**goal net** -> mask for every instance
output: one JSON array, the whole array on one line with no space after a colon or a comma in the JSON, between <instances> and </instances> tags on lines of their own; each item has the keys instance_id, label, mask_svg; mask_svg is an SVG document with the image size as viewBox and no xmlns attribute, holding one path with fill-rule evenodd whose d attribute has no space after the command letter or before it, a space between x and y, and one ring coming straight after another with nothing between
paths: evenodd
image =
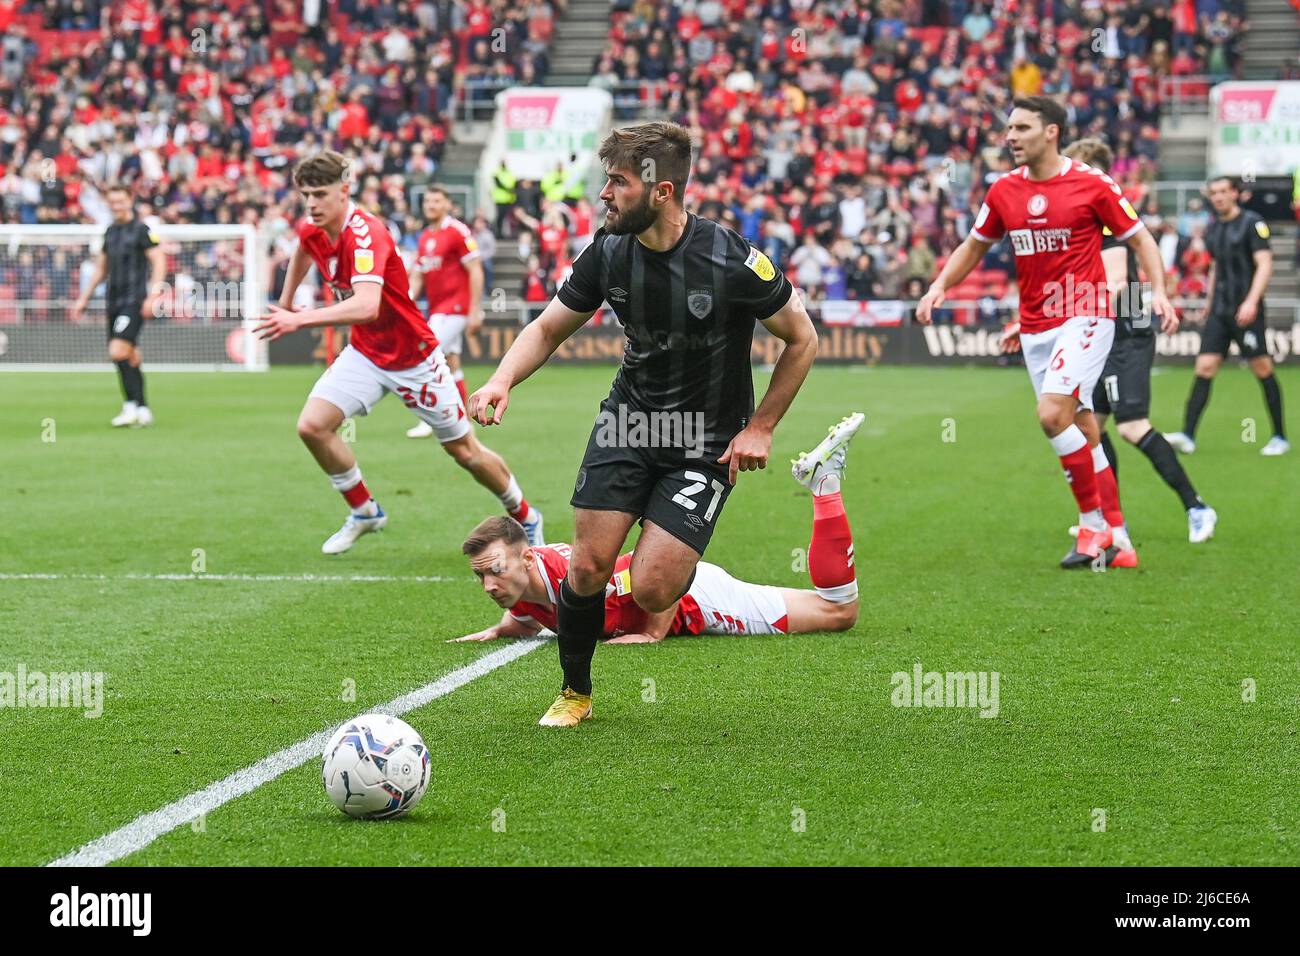
<instances>
[{"instance_id":1,"label":"goal net","mask_svg":"<svg viewBox=\"0 0 1300 956\"><path fill-rule=\"evenodd\" d=\"M158 225L155 229L167 258L164 284L152 314L146 315L138 342L148 371L266 370L267 346L250 333L259 315L266 311L261 270L263 258L256 230L252 225ZM95 370L112 368L107 357L106 285L95 290L81 316L74 321L70 309L94 273L94 262L102 247L105 227L89 225L0 225L0 370Z\"/></svg>"}]
</instances>

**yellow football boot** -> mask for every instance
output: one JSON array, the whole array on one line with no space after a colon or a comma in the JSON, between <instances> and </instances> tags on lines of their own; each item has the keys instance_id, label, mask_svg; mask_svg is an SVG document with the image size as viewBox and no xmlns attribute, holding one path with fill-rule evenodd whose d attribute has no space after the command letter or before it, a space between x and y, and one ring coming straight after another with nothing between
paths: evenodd
<instances>
[{"instance_id":1,"label":"yellow football boot","mask_svg":"<svg viewBox=\"0 0 1300 956\"><path fill-rule=\"evenodd\" d=\"M579 694L566 687L539 721L539 726L564 727L577 726L581 721L592 719L592 696Z\"/></svg>"}]
</instances>

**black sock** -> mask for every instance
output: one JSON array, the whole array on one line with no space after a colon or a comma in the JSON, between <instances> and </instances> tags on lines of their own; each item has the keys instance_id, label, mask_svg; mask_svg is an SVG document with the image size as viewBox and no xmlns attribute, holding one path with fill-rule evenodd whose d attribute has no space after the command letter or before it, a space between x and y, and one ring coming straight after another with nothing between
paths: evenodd
<instances>
[{"instance_id":1,"label":"black sock","mask_svg":"<svg viewBox=\"0 0 1300 956\"><path fill-rule=\"evenodd\" d=\"M1187 403L1185 411L1185 419L1183 432L1190 438L1194 438L1196 429L1200 418L1208 401L1212 379L1196 376Z\"/></svg>"},{"instance_id":2,"label":"black sock","mask_svg":"<svg viewBox=\"0 0 1300 956\"><path fill-rule=\"evenodd\" d=\"M120 360L114 362L118 372L120 381L121 389L126 402L136 401L134 397L134 392L131 374L134 370L129 361L130 360Z\"/></svg>"},{"instance_id":3,"label":"black sock","mask_svg":"<svg viewBox=\"0 0 1300 956\"><path fill-rule=\"evenodd\" d=\"M1285 438L1281 392L1275 376L1271 374L1266 378L1259 379L1262 387L1272 424L1274 435Z\"/></svg>"},{"instance_id":4,"label":"black sock","mask_svg":"<svg viewBox=\"0 0 1300 956\"><path fill-rule=\"evenodd\" d=\"M1178 495L1185 509L1205 506L1203 501L1196 492L1189 479L1174 450L1162 433L1152 428L1136 443L1136 447L1146 455L1160 476Z\"/></svg>"},{"instance_id":5,"label":"black sock","mask_svg":"<svg viewBox=\"0 0 1300 956\"><path fill-rule=\"evenodd\" d=\"M596 646L603 631L605 615L605 591L602 587L597 593L589 596L579 596L571 589L567 577L561 583L558 606L558 645L560 660L564 675L564 686L578 693L590 695L592 691L591 664Z\"/></svg>"},{"instance_id":6,"label":"black sock","mask_svg":"<svg viewBox=\"0 0 1300 956\"><path fill-rule=\"evenodd\" d=\"M1118 480L1118 464L1116 451L1110 440L1108 432L1104 430L1101 433L1100 442L1115 478Z\"/></svg>"},{"instance_id":7,"label":"black sock","mask_svg":"<svg viewBox=\"0 0 1300 956\"><path fill-rule=\"evenodd\" d=\"M130 368L130 376L128 380L132 395L132 399L140 406L145 406L144 383L142 371L139 366L132 365Z\"/></svg>"}]
</instances>

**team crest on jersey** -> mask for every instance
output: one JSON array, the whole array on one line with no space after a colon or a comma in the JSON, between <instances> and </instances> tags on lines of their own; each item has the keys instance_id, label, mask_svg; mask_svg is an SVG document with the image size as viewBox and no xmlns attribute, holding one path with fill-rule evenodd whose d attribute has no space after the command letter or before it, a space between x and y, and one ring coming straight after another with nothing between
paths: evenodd
<instances>
[{"instance_id":1,"label":"team crest on jersey","mask_svg":"<svg viewBox=\"0 0 1300 956\"><path fill-rule=\"evenodd\" d=\"M751 247L749 254L743 264L765 281L771 281L775 275L775 269L768 257L760 251Z\"/></svg>"},{"instance_id":2,"label":"team crest on jersey","mask_svg":"<svg viewBox=\"0 0 1300 956\"><path fill-rule=\"evenodd\" d=\"M362 274L371 272L374 266L374 254L372 250L368 249L356 249L354 252L354 271Z\"/></svg>"},{"instance_id":3,"label":"team crest on jersey","mask_svg":"<svg viewBox=\"0 0 1300 956\"><path fill-rule=\"evenodd\" d=\"M697 319L703 319L711 312L713 303L712 292L705 290L691 290L687 297L687 306L690 313Z\"/></svg>"},{"instance_id":4,"label":"team crest on jersey","mask_svg":"<svg viewBox=\"0 0 1300 956\"><path fill-rule=\"evenodd\" d=\"M1048 203L1047 197L1040 193L1036 193L1029 199L1027 207L1028 213L1032 216L1041 216L1046 210Z\"/></svg>"}]
</instances>

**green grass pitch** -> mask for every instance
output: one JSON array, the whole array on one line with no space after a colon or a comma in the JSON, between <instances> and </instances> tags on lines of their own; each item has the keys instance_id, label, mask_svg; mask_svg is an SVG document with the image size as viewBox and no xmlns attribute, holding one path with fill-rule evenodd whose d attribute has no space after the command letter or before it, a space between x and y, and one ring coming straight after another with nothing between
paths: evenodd
<instances>
[{"instance_id":1,"label":"green grass pitch","mask_svg":"<svg viewBox=\"0 0 1300 956\"><path fill-rule=\"evenodd\" d=\"M1266 417L1257 383L1234 364L1219 377L1189 472L1221 517L1216 539L1193 548L1177 500L1136 450L1120 447L1122 497L1143 566L1135 572L1065 573L1057 568L1074 514L1058 465L1038 430L1023 370L816 368L777 434L769 470L741 476L707 556L747 580L809 587L798 560L811 529L811 501L784 465L849 410L869 413L850 454L844 497L854 529L863 614L851 633L787 637L697 638L597 650L595 721L564 733L535 726L559 685L554 649L546 646L406 716L432 748L433 784L410 818L385 824L348 821L326 800L315 759L127 857L125 864L1300 864L1300 776L1297 772L1300 456L1261 459ZM293 422L316 372L305 367L257 375L154 374L147 381L158 425L145 431L108 428L120 399L110 374L1 375L0 671L103 671L107 676L103 717L56 709L0 709L0 864L42 864L312 734L462 666L494 647L443 642L493 621L500 612L477 591L457 548L466 530L498 506L431 443L405 440L410 414L391 398L358 424L356 448L369 485L392 517L387 531L332 559L318 548L344 517L343 505L296 438ZM612 368L548 368L517 390L505 426L480 433L510 461L554 542L568 537L574 471ZM999 714L983 719L975 710L892 707L890 676L919 662L925 670L999 672ZM190 574L199 548L208 574L442 576L452 581L161 580L130 575ZM1155 379L1155 422L1177 428L1191 370L1161 369ZM1287 401L1300 402L1300 373L1279 372ZM1243 442L1243 418L1259 421L1258 443Z\"/></svg>"}]
</instances>

